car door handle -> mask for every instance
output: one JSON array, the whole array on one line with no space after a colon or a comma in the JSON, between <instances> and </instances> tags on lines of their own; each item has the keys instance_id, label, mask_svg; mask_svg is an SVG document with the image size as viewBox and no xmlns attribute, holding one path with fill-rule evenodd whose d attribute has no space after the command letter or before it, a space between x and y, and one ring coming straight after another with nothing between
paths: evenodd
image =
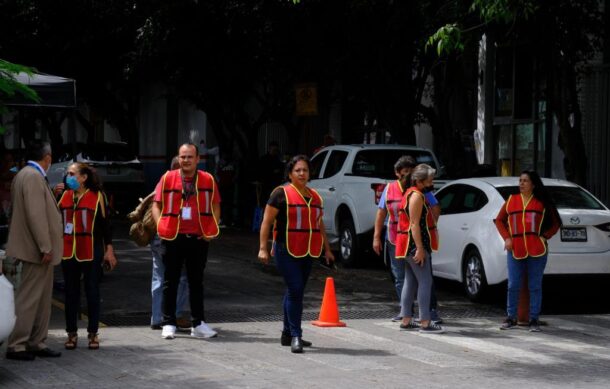
<instances>
[{"instance_id":1,"label":"car door handle","mask_svg":"<svg viewBox=\"0 0 610 389\"><path fill-rule=\"evenodd\" d=\"M337 189L334 187L330 187L329 190L331 192L333 192Z\"/></svg>"},{"instance_id":2,"label":"car door handle","mask_svg":"<svg viewBox=\"0 0 610 389\"><path fill-rule=\"evenodd\" d=\"M461 228L461 230L467 231L469 229L468 225L463 225Z\"/></svg>"}]
</instances>

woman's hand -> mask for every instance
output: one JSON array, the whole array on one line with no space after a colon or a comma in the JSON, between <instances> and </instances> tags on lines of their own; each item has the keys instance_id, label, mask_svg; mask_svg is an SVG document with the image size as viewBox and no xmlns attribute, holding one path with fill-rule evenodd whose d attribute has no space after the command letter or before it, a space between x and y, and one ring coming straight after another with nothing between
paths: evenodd
<instances>
[{"instance_id":1,"label":"woman's hand","mask_svg":"<svg viewBox=\"0 0 610 389\"><path fill-rule=\"evenodd\" d=\"M330 249L325 249L324 258L325 256L326 262L329 266L330 265L335 262L335 258L334 255Z\"/></svg>"},{"instance_id":2,"label":"woman's hand","mask_svg":"<svg viewBox=\"0 0 610 389\"><path fill-rule=\"evenodd\" d=\"M507 251L508 251L512 250L513 246L512 238L509 238L505 239L504 249Z\"/></svg>"},{"instance_id":3,"label":"woman's hand","mask_svg":"<svg viewBox=\"0 0 610 389\"><path fill-rule=\"evenodd\" d=\"M56 187L53 188L53 192L56 197L60 195L64 190L65 189L65 185L62 183L60 183L54 186Z\"/></svg>"},{"instance_id":4,"label":"woman's hand","mask_svg":"<svg viewBox=\"0 0 610 389\"><path fill-rule=\"evenodd\" d=\"M425 250L421 248L417 248L414 257L414 262L422 266L424 265L425 257Z\"/></svg>"},{"instance_id":5,"label":"woman's hand","mask_svg":"<svg viewBox=\"0 0 610 389\"><path fill-rule=\"evenodd\" d=\"M266 248L262 248L259 250L258 257L259 261L266 265L269 264L269 260L270 258L268 250Z\"/></svg>"},{"instance_id":6,"label":"woman's hand","mask_svg":"<svg viewBox=\"0 0 610 389\"><path fill-rule=\"evenodd\" d=\"M114 253L112 245L108 245L106 251L104 255L104 263L107 264L109 270L111 271L116 267L117 263L118 263Z\"/></svg>"}]
</instances>

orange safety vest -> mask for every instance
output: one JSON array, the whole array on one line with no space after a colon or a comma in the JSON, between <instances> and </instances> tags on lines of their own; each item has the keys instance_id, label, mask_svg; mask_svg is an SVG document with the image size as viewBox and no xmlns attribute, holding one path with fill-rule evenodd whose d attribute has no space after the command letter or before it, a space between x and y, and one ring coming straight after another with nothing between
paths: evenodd
<instances>
[{"instance_id":1,"label":"orange safety vest","mask_svg":"<svg viewBox=\"0 0 610 389\"><path fill-rule=\"evenodd\" d=\"M545 213L544 204L533 196L525 203L523 197L520 193L519 195L511 195L506 202L506 211L508 214L508 224L513 243L513 247L512 251L514 259L522 259L529 256L534 257L539 257L545 255L547 251L546 245L540 236L541 228Z\"/></svg>"},{"instance_id":2,"label":"orange safety vest","mask_svg":"<svg viewBox=\"0 0 610 389\"><path fill-rule=\"evenodd\" d=\"M400 182L397 180L388 184L387 187L385 203L389 216L388 225L388 233L387 238L390 243L394 245L396 244L397 229L399 220L399 208L403 197L404 191Z\"/></svg>"},{"instance_id":3,"label":"orange safety vest","mask_svg":"<svg viewBox=\"0 0 610 389\"><path fill-rule=\"evenodd\" d=\"M286 198L286 213L287 217L286 228L286 247L289 254L295 258L299 258L309 256L317 258L321 256L323 245L323 238L320 229L320 223L323 213L323 201L319 194L314 190L310 188L311 197L308 203L298 190L291 184L285 184L283 188ZM277 234L277 230L274 226L274 241Z\"/></svg>"},{"instance_id":4,"label":"orange safety vest","mask_svg":"<svg viewBox=\"0 0 610 389\"><path fill-rule=\"evenodd\" d=\"M162 211L157 226L157 231L160 238L166 240L173 240L177 237L182 216L182 207L184 197L180 170L173 170L165 173L162 179ZM200 230L205 238L212 238L219 235L219 227L215 216L212 211L212 203L216 189L216 185L213 178L209 173L198 170L194 182L195 194L197 201L197 209L192 212L193 217L198 216Z\"/></svg>"},{"instance_id":5,"label":"orange safety vest","mask_svg":"<svg viewBox=\"0 0 610 389\"><path fill-rule=\"evenodd\" d=\"M425 223L426 227L422 232L428 235L432 251L437 252L439 245L439 240L437 227L432 213L425 199L425 195L415 187L411 187L407 191L400 204L399 211L399 220L397 232L396 249L396 258L405 258L409 249L411 237L411 227L407 209L411 195L415 193L423 197L423 205L426 211Z\"/></svg>"},{"instance_id":6,"label":"orange safety vest","mask_svg":"<svg viewBox=\"0 0 610 389\"><path fill-rule=\"evenodd\" d=\"M73 190L66 190L63 194L59 202L59 207L62 213L64 229L63 240L63 253L62 258L65 260L73 257L78 261L89 261L93 260L94 254L94 238L93 234L95 217L102 197L101 193L87 190L79 200L75 202L75 194Z\"/></svg>"}]
</instances>

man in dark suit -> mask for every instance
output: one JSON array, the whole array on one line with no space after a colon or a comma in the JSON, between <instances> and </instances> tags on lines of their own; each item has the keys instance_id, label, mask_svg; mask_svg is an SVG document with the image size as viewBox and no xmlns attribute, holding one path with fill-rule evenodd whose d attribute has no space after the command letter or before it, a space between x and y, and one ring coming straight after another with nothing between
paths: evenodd
<instances>
[{"instance_id":1,"label":"man in dark suit","mask_svg":"<svg viewBox=\"0 0 610 389\"><path fill-rule=\"evenodd\" d=\"M17 290L15 299L16 321L14 329L8 340L6 358L18 360L32 360L36 357L59 357L62 353L49 349L45 342L47 337L50 318L53 280L53 266L60 264L63 245L63 228L61 215L54 197L46 179L46 174L51 164L51 148L48 142L32 141L28 146L26 156L28 163L14 178L11 190L12 210L6 254L22 262L21 284Z\"/></svg>"}]
</instances>

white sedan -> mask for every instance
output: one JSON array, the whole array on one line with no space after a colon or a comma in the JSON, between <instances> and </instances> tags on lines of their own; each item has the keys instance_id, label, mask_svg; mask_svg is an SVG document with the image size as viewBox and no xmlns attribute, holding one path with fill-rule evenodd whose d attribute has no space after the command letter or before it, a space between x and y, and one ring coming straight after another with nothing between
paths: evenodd
<instances>
[{"instance_id":1,"label":"white sedan","mask_svg":"<svg viewBox=\"0 0 610 389\"><path fill-rule=\"evenodd\" d=\"M518 177L491 177L462 179L450 182L436 193L442 210L438 225L440 240L440 250L433 254L432 264L435 276L462 282L469 299L480 300L488 285L501 283L507 279L507 261L503 241L494 225L494 219L510 194L518 193ZM549 256L545 274L610 274L610 210L585 189L568 181L555 179L542 179L557 207L562 220L562 228L549 242Z\"/></svg>"}]
</instances>

